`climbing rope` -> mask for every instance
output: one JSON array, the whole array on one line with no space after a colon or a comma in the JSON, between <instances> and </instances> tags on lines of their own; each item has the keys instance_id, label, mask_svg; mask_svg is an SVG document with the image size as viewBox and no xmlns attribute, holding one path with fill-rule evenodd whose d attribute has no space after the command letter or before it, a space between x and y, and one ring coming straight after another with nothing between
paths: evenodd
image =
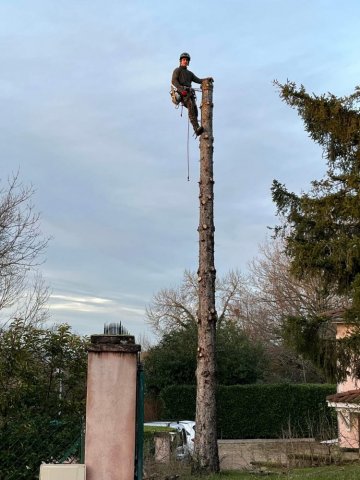
<instances>
[{"instance_id":1,"label":"climbing rope","mask_svg":"<svg viewBox=\"0 0 360 480\"><path fill-rule=\"evenodd\" d=\"M190 120L188 116L188 121L187 138L187 180L190 181L190 175L189 168L190 170L189 163L190 165L189 152L189 136Z\"/></svg>"},{"instance_id":2,"label":"climbing rope","mask_svg":"<svg viewBox=\"0 0 360 480\"><path fill-rule=\"evenodd\" d=\"M187 181L190 181L190 158L189 148L190 126L190 120L188 116L187 140ZM183 110L184 106L183 102L178 102L175 98L175 88L172 84L170 94L172 97L173 103L175 103L175 108L179 108L180 104L181 105L181 109L180 114L181 118L183 115ZM201 92L201 88L193 88L190 90L192 90L194 98L194 102L196 103L196 96L195 91Z\"/></svg>"},{"instance_id":3,"label":"climbing rope","mask_svg":"<svg viewBox=\"0 0 360 480\"><path fill-rule=\"evenodd\" d=\"M187 137L187 181L190 181L190 171L189 173L190 168L189 163L190 165L189 147L189 136L190 120L188 116L188 120ZM181 112L180 114L182 118L184 104L181 104Z\"/></svg>"}]
</instances>

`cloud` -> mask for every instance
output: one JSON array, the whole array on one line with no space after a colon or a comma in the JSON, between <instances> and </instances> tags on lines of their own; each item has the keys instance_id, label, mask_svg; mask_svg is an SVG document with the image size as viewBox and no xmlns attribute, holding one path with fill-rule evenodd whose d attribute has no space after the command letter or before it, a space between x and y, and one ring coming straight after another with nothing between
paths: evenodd
<instances>
[{"instance_id":1,"label":"cloud","mask_svg":"<svg viewBox=\"0 0 360 480\"><path fill-rule=\"evenodd\" d=\"M127 299L132 301L132 303L127 303L119 298L113 298L97 297L85 294L77 295L58 293L53 293L50 297L50 312L52 315L50 323L57 319L57 323L62 322L68 323L73 326L74 330L81 334L88 334L101 333L103 328L104 323L116 323L120 322L134 335L140 336L144 334L147 328L145 322L145 309L136 305L137 300L133 298ZM128 296L124 295L125 299Z\"/></svg>"},{"instance_id":2,"label":"cloud","mask_svg":"<svg viewBox=\"0 0 360 480\"><path fill-rule=\"evenodd\" d=\"M307 188L311 179L319 178L325 169L320 149L309 139L297 114L281 102L271 80L294 80L317 93L349 94L359 79L358 59L359 41L357 30L360 5L352 0L344 4L305 0L295 14L293 4L287 0L255 0L251 2L203 0L195 3L185 21L179 20L179 6L170 2L137 0L132 2L65 0L54 5L43 0L0 3L2 78L0 82L0 156L3 175L20 168L21 179L36 186L35 206L42 212L42 227L45 234L53 236L43 270L52 290L51 309L54 321L67 321L82 333L100 333L104 322L123 320L130 331L143 332L147 330L144 311L153 294L162 288L180 283L185 267L196 271L198 259L198 188L199 158L198 141L189 137L191 182L187 182L187 112L174 109L169 96L170 77L181 51L191 51L191 69L199 76L215 76L214 93L216 268L223 273L231 268L245 269L267 232L267 226L276 223L270 192L271 181L276 178L295 191ZM334 24L338 35L334 44Z\"/></svg>"},{"instance_id":3,"label":"cloud","mask_svg":"<svg viewBox=\"0 0 360 480\"><path fill-rule=\"evenodd\" d=\"M52 294L50 297L51 309L64 310L72 310L82 312L94 312L99 310L99 308L111 304L111 300L102 298L94 297L80 297L61 295Z\"/></svg>"}]
</instances>

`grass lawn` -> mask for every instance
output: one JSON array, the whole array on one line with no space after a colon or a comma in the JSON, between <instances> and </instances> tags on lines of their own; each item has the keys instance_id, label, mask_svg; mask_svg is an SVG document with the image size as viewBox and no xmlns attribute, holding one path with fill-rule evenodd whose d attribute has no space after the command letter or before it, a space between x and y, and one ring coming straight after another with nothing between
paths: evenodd
<instances>
[{"instance_id":1,"label":"grass lawn","mask_svg":"<svg viewBox=\"0 0 360 480\"><path fill-rule=\"evenodd\" d=\"M296 469L288 471L272 471L271 473L265 472L263 474L259 474L244 472L225 472L218 475L214 475L207 477L199 477L199 479L205 480L263 480L267 478L270 480L276 480L280 479L287 480L360 480L360 464L352 464L350 465L344 465ZM194 480L197 478L193 476L186 476L185 475L186 480ZM185 477L181 474L181 480Z\"/></svg>"}]
</instances>

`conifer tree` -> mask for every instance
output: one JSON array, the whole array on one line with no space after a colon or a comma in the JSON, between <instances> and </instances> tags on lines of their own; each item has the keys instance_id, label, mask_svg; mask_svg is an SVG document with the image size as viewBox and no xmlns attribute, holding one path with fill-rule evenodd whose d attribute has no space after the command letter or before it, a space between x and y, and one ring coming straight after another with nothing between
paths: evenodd
<instances>
[{"instance_id":1,"label":"conifer tree","mask_svg":"<svg viewBox=\"0 0 360 480\"><path fill-rule=\"evenodd\" d=\"M310 137L322 147L324 157L327 162L327 170L323 179L312 181L309 191L298 195L288 191L286 187L275 179L272 186L272 196L283 223L275 228L275 234L284 236L286 244L286 253L290 256L292 272L299 278L317 277L326 294L330 289L342 296L350 296L349 306L344 315L345 320L360 324L360 108L360 88L356 87L354 93L348 96L338 97L329 93L318 96L307 92L303 86L298 87L293 81L282 84L275 82L280 92L280 96L283 101L298 112ZM294 325L293 338L298 337L298 347L301 343L304 351L316 362L326 362L324 355L332 356L331 368L334 369L334 349L340 348L324 333L324 325L329 320L324 311L324 317L292 319L287 326ZM341 377L347 369L343 366L335 373ZM342 359L348 359L352 356L341 353ZM352 341L352 348L360 343ZM305 343L306 334L311 341ZM319 341L314 344L315 337Z\"/></svg>"}]
</instances>

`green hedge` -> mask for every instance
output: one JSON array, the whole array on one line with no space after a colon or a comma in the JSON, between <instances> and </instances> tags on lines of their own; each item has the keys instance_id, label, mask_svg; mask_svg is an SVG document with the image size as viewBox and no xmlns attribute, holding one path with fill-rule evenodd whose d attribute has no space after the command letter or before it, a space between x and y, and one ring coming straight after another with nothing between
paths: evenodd
<instances>
[{"instance_id":1,"label":"green hedge","mask_svg":"<svg viewBox=\"0 0 360 480\"><path fill-rule=\"evenodd\" d=\"M336 392L336 386L332 385L295 384L295 385L284 384L278 385L271 384L267 385L252 385L218 386L217 391L217 403L218 433L220 438L228 439L243 438L277 438L285 436L317 437L321 436L331 438L336 429L336 416L334 410L327 407L326 396ZM165 405L163 418L172 419L195 419L196 386L178 386L174 385L166 388L160 393Z\"/></svg>"}]
</instances>

